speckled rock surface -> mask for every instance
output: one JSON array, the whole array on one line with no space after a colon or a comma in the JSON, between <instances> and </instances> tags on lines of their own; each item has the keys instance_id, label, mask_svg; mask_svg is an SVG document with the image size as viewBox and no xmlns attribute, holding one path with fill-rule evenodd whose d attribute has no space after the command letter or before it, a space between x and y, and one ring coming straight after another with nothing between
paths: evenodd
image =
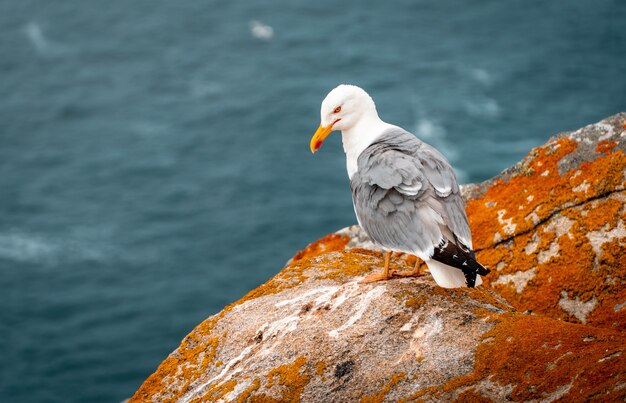
<instances>
[{"instance_id":1,"label":"speckled rock surface","mask_svg":"<svg viewBox=\"0 0 626 403\"><path fill-rule=\"evenodd\" d=\"M626 256L622 247L626 244L626 193L624 189L626 178L626 114L622 113L573 132L560 134L541 147L536 148L520 163L491 180L466 189L469 198L467 209L479 260L493 270L486 280L486 285L495 290L519 310L532 312L577 323L590 324L626 330Z\"/></svg>"},{"instance_id":2,"label":"speckled rock surface","mask_svg":"<svg viewBox=\"0 0 626 403\"><path fill-rule=\"evenodd\" d=\"M300 251L278 275L194 329L131 398L131 402L268 401L369 401L613 401L626 399L626 293L626 258L622 257L622 243L626 242L624 179L626 139L626 114L620 114L572 133L561 134L530 153L522 162L486 183L465 187L469 216L479 259L493 271L485 280L486 288L447 290L437 287L429 275L364 285L357 281L382 266L381 255L356 225L327 236ZM391 269L410 269L413 257L395 256Z\"/></svg>"},{"instance_id":3,"label":"speckled rock surface","mask_svg":"<svg viewBox=\"0 0 626 403\"><path fill-rule=\"evenodd\" d=\"M373 269L379 270L382 260L378 254L360 248L301 257L264 285L197 327L144 384L131 400L156 402L269 401L358 401L362 402L465 399L480 397L494 401L540 399L584 399L596 394L612 399L626 396L626 361L621 358L626 336L615 330L583 326L517 312L493 292L484 288L448 290L437 287L429 276L362 285L357 281ZM395 259L393 269L407 269L403 259Z\"/></svg>"}]
</instances>

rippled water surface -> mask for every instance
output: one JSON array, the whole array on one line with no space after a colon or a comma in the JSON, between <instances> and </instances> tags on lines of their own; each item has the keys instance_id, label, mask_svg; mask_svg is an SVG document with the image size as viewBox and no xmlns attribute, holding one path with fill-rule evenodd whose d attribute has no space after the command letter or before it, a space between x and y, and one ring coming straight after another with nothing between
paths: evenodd
<instances>
[{"instance_id":1,"label":"rippled water surface","mask_svg":"<svg viewBox=\"0 0 626 403\"><path fill-rule=\"evenodd\" d=\"M361 85L373 95L382 118L403 126L439 148L451 159L463 181L478 181L493 176L558 131L573 129L626 109L626 2L608 0L556 2L530 1L285 1L166 1L23 0L0 2L0 361L0 402L118 402L129 396L193 326L275 274L295 251L324 234L355 222L339 136L333 135L314 158L307 149L310 137L319 123L319 105L326 92L342 81Z\"/></svg>"}]
</instances>

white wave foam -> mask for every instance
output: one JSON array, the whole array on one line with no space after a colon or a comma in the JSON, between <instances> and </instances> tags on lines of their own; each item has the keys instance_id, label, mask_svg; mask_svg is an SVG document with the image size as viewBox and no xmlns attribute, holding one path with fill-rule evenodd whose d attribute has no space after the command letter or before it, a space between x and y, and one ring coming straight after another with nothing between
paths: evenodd
<instances>
[{"instance_id":1,"label":"white wave foam","mask_svg":"<svg viewBox=\"0 0 626 403\"><path fill-rule=\"evenodd\" d=\"M472 78L476 81L484 85L490 85L492 82L492 78L491 76L486 70L478 68L471 68L467 71L471 78Z\"/></svg>"},{"instance_id":2,"label":"white wave foam","mask_svg":"<svg viewBox=\"0 0 626 403\"><path fill-rule=\"evenodd\" d=\"M498 116L500 112L500 107L496 100L488 98L480 100L469 101L464 104L465 108L468 113L473 116L493 118Z\"/></svg>"},{"instance_id":3,"label":"white wave foam","mask_svg":"<svg viewBox=\"0 0 626 403\"><path fill-rule=\"evenodd\" d=\"M420 118L417 123L415 130L419 138L425 139L429 139L444 138L446 134L446 130L443 126L432 120L427 118Z\"/></svg>"},{"instance_id":4,"label":"white wave foam","mask_svg":"<svg viewBox=\"0 0 626 403\"><path fill-rule=\"evenodd\" d=\"M84 236L75 238L56 239L39 235L20 232L15 230L0 234L0 258L17 262L42 263L51 263L55 264L61 261L69 261L88 260L103 261L113 254L105 247L94 248L95 242L90 242L85 240Z\"/></svg>"},{"instance_id":5,"label":"white wave foam","mask_svg":"<svg viewBox=\"0 0 626 403\"><path fill-rule=\"evenodd\" d=\"M37 51L41 52L45 52L49 48L49 44L43 34L42 28L38 23L34 22L30 22L25 25L24 30L27 36L31 43Z\"/></svg>"},{"instance_id":6,"label":"white wave foam","mask_svg":"<svg viewBox=\"0 0 626 403\"><path fill-rule=\"evenodd\" d=\"M417 137L438 149L448 160L453 162L458 160L459 156L459 152L447 138L447 132L444 126L432 119L423 116L423 113L418 112L418 116L420 115L415 126L414 132ZM463 182L467 180L468 176L466 172L456 166L454 167L459 182Z\"/></svg>"},{"instance_id":7,"label":"white wave foam","mask_svg":"<svg viewBox=\"0 0 626 403\"><path fill-rule=\"evenodd\" d=\"M418 120L414 130L417 137L437 148L450 160L456 160L458 157L458 152L447 139L447 132L444 126L434 120L424 117L418 118Z\"/></svg>"},{"instance_id":8,"label":"white wave foam","mask_svg":"<svg viewBox=\"0 0 626 403\"><path fill-rule=\"evenodd\" d=\"M37 53L44 56L54 56L67 53L69 49L62 45L49 40L44 34L42 27L37 22L31 21L24 25L23 29L24 33Z\"/></svg>"},{"instance_id":9,"label":"white wave foam","mask_svg":"<svg viewBox=\"0 0 626 403\"><path fill-rule=\"evenodd\" d=\"M192 97L197 98L204 98L210 95L217 95L221 93L223 89L221 84L217 82L205 80L200 78L195 78L190 81L189 86L189 91Z\"/></svg>"},{"instance_id":10,"label":"white wave foam","mask_svg":"<svg viewBox=\"0 0 626 403\"><path fill-rule=\"evenodd\" d=\"M42 259L48 258L54 255L57 248L41 239L31 236L27 236L23 234L13 233L0 234L0 256L9 260L24 262L33 261L38 261Z\"/></svg>"},{"instance_id":11,"label":"white wave foam","mask_svg":"<svg viewBox=\"0 0 626 403\"><path fill-rule=\"evenodd\" d=\"M272 39L274 35L274 31L272 27L261 22L256 20L250 21L250 29L251 33L255 38L263 40L268 41Z\"/></svg>"}]
</instances>

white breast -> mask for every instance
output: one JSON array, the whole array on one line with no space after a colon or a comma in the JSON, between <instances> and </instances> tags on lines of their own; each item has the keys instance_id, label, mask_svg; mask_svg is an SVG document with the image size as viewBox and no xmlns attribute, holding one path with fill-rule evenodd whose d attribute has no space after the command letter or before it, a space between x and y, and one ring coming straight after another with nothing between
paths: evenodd
<instances>
[{"instance_id":1,"label":"white breast","mask_svg":"<svg viewBox=\"0 0 626 403\"><path fill-rule=\"evenodd\" d=\"M358 156L353 153L350 153L346 152L346 162L347 172L350 179L351 179L353 175L357 172L358 168L357 164ZM363 151L362 149L361 152Z\"/></svg>"}]
</instances>

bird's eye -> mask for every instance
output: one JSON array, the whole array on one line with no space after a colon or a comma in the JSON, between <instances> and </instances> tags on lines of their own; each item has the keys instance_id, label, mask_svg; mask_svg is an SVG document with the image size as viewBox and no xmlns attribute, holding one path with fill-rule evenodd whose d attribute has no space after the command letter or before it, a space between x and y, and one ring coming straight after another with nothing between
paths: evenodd
<instances>
[{"instance_id":1,"label":"bird's eye","mask_svg":"<svg viewBox=\"0 0 626 403\"><path fill-rule=\"evenodd\" d=\"M341 110L341 106L336 107L333 112L334 113L339 113Z\"/></svg>"}]
</instances>

